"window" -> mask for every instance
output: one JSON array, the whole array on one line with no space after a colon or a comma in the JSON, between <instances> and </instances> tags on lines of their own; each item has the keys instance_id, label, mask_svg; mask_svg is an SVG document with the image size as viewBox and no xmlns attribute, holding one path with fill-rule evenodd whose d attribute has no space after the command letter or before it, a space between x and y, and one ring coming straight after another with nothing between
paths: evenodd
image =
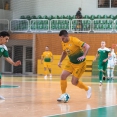
<instances>
[{"instance_id":1,"label":"window","mask_svg":"<svg viewBox=\"0 0 117 117\"><path fill-rule=\"evenodd\" d=\"M98 0L98 8L117 8L117 0Z\"/></svg>"}]
</instances>

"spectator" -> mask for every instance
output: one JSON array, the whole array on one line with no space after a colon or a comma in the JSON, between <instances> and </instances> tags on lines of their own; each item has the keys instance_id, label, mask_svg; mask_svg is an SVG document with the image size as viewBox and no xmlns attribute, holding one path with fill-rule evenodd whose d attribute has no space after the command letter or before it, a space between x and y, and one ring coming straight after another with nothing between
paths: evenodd
<instances>
[{"instance_id":1,"label":"spectator","mask_svg":"<svg viewBox=\"0 0 117 117\"><path fill-rule=\"evenodd\" d=\"M82 17L81 11L82 9L80 7L76 14L76 18L79 19L83 18Z\"/></svg>"}]
</instances>

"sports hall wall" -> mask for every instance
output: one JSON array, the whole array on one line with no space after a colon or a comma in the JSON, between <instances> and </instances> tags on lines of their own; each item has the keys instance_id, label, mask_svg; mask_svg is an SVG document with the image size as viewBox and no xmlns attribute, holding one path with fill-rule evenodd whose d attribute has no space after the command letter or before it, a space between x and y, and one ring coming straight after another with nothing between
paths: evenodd
<instances>
[{"instance_id":1,"label":"sports hall wall","mask_svg":"<svg viewBox=\"0 0 117 117\"><path fill-rule=\"evenodd\" d=\"M36 41L31 41L36 43L33 46L34 51L35 49L35 61L34 59L35 63L35 73L37 70L37 62L39 58L40 60L42 52L45 51L45 46L49 46L50 50L55 55L60 55L62 51L61 41L58 35L59 34L50 34L52 33L48 34L46 33L44 34L30 34L32 33L28 34L26 33L18 34L14 33L14 34L12 33L10 37L11 40L16 39L21 40L19 39L27 40L31 40L36 39L34 40ZM71 33L73 34L70 34L70 36L73 36L77 37L83 41L89 44L90 45L90 49L88 55L89 56L95 56L95 55L97 51L97 50L100 46L101 41L106 41L106 46L109 47L113 44L117 44L117 34L88 34L84 33L83 35L83 33L75 34ZM116 47L115 52L117 52L117 48ZM34 35L35 35L35 37L34 39Z\"/></svg>"},{"instance_id":2,"label":"sports hall wall","mask_svg":"<svg viewBox=\"0 0 117 117\"><path fill-rule=\"evenodd\" d=\"M49 15L55 15L53 16L60 15L75 15L77 10L78 10L79 7L83 8L82 9L82 14L85 15L109 15L111 14L116 15L117 12L116 11L117 8L97 8L98 0L62 0L64 1L60 0L11 0L11 5L10 3L11 10L13 13L13 19L18 18L22 15L36 15L36 16L40 15L44 16L43 15L51 16Z\"/></svg>"},{"instance_id":3,"label":"sports hall wall","mask_svg":"<svg viewBox=\"0 0 117 117\"><path fill-rule=\"evenodd\" d=\"M108 47L113 46L111 45L117 43L117 34L89 34L83 33L85 34L81 33L83 34L69 34L70 36L74 36L89 44L90 45L90 49L88 55L90 55L94 56L96 54L97 50L101 45L100 46L101 41L105 41L106 42L106 46ZM36 55L37 59L40 59L41 55L45 48L45 46L49 46L49 47L53 54L58 55L60 55L62 51L61 41L58 35L59 34L37 34L36 37ZM115 52L117 51L115 48Z\"/></svg>"}]
</instances>

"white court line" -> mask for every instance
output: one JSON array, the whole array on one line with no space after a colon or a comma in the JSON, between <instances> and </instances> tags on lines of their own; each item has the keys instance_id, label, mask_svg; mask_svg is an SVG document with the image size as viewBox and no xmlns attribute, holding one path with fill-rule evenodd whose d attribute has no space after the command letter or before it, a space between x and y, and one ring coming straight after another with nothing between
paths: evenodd
<instances>
[{"instance_id":1,"label":"white court line","mask_svg":"<svg viewBox=\"0 0 117 117\"><path fill-rule=\"evenodd\" d=\"M83 110L70 112L59 114L52 115L44 116L42 117L47 117L60 115L70 114L73 113L85 111L98 109L100 108L109 107L117 106L117 105L112 105L108 106L104 106L96 108L94 108Z\"/></svg>"}]
</instances>

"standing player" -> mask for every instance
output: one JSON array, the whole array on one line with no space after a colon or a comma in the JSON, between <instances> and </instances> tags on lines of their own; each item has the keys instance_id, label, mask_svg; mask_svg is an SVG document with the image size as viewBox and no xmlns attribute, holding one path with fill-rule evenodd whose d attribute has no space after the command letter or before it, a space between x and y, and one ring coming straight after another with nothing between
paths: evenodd
<instances>
[{"instance_id":1,"label":"standing player","mask_svg":"<svg viewBox=\"0 0 117 117\"><path fill-rule=\"evenodd\" d=\"M51 63L53 60L53 56L51 51L49 51L49 47L47 45L45 48L45 53L44 51L41 57L41 65L43 63L44 65L44 76L45 74L44 78L47 79L47 68L49 70L50 76L50 80L52 78L51 69ZM44 61L44 64L43 62Z\"/></svg>"},{"instance_id":2,"label":"standing player","mask_svg":"<svg viewBox=\"0 0 117 117\"><path fill-rule=\"evenodd\" d=\"M91 96L91 87L87 86L81 81L80 80L81 77L85 70L86 66L86 56L90 47L89 45L85 43L78 39L79 38L69 36L67 31L65 30L61 30L59 34L61 41L62 39L62 44L63 50L60 60L58 64L59 67L61 67L62 62L68 54L69 60L64 69L61 75L61 80L60 82L62 94L57 100L58 101L62 101L63 99L63 97L66 92L67 84L67 80L66 80L69 75L72 74L72 81L71 79L72 84L80 88L85 90L86 92L87 90L87 98L90 98Z\"/></svg>"},{"instance_id":3,"label":"standing player","mask_svg":"<svg viewBox=\"0 0 117 117\"><path fill-rule=\"evenodd\" d=\"M14 66L18 66L21 65L21 61L19 61L13 62L13 61L9 56L7 47L5 45L8 41L9 40L9 36L10 36L8 32L4 31L3 31L1 32L0 33L0 57L4 56L6 61L10 63L10 64ZM1 85L1 74L0 76L0 87ZM0 99L4 99L4 97L0 96Z\"/></svg>"},{"instance_id":4,"label":"standing player","mask_svg":"<svg viewBox=\"0 0 117 117\"><path fill-rule=\"evenodd\" d=\"M114 53L114 49L112 49L111 47L109 48L111 52L111 56L108 58L107 71L107 75L108 79L107 77L108 81L111 77L112 80L114 76L114 69L116 61L116 54Z\"/></svg>"},{"instance_id":5,"label":"standing player","mask_svg":"<svg viewBox=\"0 0 117 117\"><path fill-rule=\"evenodd\" d=\"M105 41L102 41L101 44L101 48L98 48L98 51L94 60L95 62L97 58L99 55L98 68L99 72L99 76L100 84L99 84L101 87L102 83L102 76L104 81L105 80L106 68L107 70L108 57L110 57L110 50L104 46L106 45Z\"/></svg>"}]
</instances>

